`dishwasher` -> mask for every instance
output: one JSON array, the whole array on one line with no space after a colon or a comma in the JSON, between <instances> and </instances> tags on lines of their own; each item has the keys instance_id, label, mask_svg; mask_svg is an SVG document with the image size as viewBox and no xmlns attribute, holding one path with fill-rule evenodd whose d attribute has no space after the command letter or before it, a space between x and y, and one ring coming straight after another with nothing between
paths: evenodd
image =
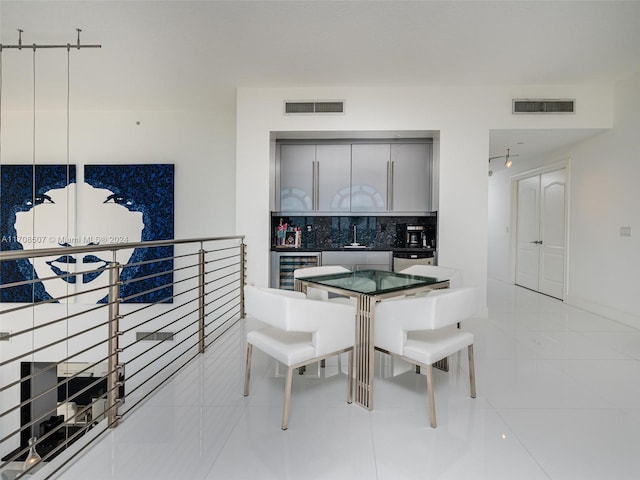
<instances>
[{"instance_id":1,"label":"dishwasher","mask_svg":"<svg viewBox=\"0 0 640 480\"><path fill-rule=\"evenodd\" d=\"M393 272L399 272L413 265L435 265L435 252L431 249L430 251L420 252L393 252Z\"/></svg>"}]
</instances>

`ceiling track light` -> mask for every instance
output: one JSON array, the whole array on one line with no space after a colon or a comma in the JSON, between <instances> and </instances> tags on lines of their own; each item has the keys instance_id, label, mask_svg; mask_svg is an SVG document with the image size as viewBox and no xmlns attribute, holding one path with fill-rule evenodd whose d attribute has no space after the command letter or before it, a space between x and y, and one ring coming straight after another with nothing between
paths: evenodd
<instances>
[{"instance_id":1,"label":"ceiling track light","mask_svg":"<svg viewBox=\"0 0 640 480\"><path fill-rule=\"evenodd\" d=\"M492 160L501 158L505 158L505 162L504 164L506 168L510 168L512 164L511 156L512 157L520 156L517 154L510 154L510 149L507 149L507 151L506 155L497 156L491 157L489 157L489 164Z\"/></svg>"}]
</instances>

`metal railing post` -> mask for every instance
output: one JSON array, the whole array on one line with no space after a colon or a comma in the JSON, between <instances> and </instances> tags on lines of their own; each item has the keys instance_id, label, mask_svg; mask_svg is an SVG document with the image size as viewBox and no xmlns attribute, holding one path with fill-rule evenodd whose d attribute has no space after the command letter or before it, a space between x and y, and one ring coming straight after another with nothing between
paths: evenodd
<instances>
[{"instance_id":1,"label":"metal railing post","mask_svg":"<svg viewBox=\"0 0 640 480\"><path fill-rule=\"evenodd\" d=\"M49 365L44 371L61 369L55 386L47 384L47 390L13 402L0 401L0 423L10 416L17 417L25 406L39 404L30 422L23 421L0 433L0 450L11 451L0 463L1 471L8 462L17 462L26 447L15 450L14 440L28 428L33 429L39 420L55 415L59 406L48 394L64 388L64 421L39 437L38 446L44 441L51 442L52 450L42 457L44 461L51 461L50 475L56 475L72 458L65 455L55 456L78 440L77 455L111 429L116 428L129 411L154 394L189 363L229 332L231 336L242 327L239 316L245 317L246 285L248 277L247 246L242 235L231 236L89 245L0 251L0 264L3 268L7 262L33 262L35 258L100 254L107 262L104 268L89 260L79 269L61 273L59 277L70 283L80 279L87 284L100 275L107 276L109 284L84 285L55 298L44 295L46 285L39 278L8 275L0 285L3 296L13 297L13 288L42 283L42 292L37 295L17 294L14 302L3 304L1 316L10 324L26 313L39 320L0 334L0 340L16 341L14 346L0 359L0 370L16 369L25 359L40 358ZM0 397L18 389L40 374L31 368L28 374L17 375L0 384ZM163 248L157 255L144 255L131 262L117 258L121 250ZM76 305L66 310L66 315L52 311L50 305L53 301ZM55 331L47 341L34 343L32 339L44 331ZM178 256L174 250L179 244L187 247ZM83 407L74 410L72 403L77 401ZM58 440L56 432L69 433ZM99 425L90 436L83 434ZM73 431L67 431L70 424L76 425ZM192 329L199 329L197 340Z\"/></svg>"},{"instance_id":2,"label":"metal railing post","mask_svg":"<svg viewBox=\"0 0 640 480\"><path fill-rule=\"evenodd\" d=\"M244 290L246 279L246 245L243 240L240 249L240 299L240 317L245 319L245 288Z\"/></svg>"},{"instance_id":3,"label":"metal railing post","mask_svg":"<svg viewBox=\"0 0 640 480\"><path fill-rule=\"evenodd\" d=\"M204 354L205 348L205 250L201 248L199 251L199 295L198 299L199 331L199 352Z\"/></svg>"},{"instance_id":4,"label":"metal railing post","mask_svg":"<svg viewBox=\"0 0 640 480\"><path fill-rule=\"evenodd\" d=\"M109 294L108 298L109 304L108 350L107 399L108 422L109 428L115 428L119 418L117 408L120 401L119 396L119 375L120 371L119 356L120 351L119 342L120 333L119 326L119 321L120 317L119 306L121 300L119 292L120 278L120 264L114 261L109 266Z\"/></svg>"}]
</instances>

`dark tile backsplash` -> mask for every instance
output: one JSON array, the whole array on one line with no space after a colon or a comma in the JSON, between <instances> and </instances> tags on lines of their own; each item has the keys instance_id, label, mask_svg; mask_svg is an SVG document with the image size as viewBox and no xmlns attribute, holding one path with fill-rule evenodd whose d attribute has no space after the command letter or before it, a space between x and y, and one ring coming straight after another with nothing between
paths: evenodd
<instances>
[{"instance_id":1,"label":"dark tile backsplash","mask_svg":"<svg viewBox=\"0 0 640 480\"><path fill-rule=\"evenodd\" d=\"M272 247L276 247L277 229L281 219L286 224L289 231L299 228L301 232L301 241L300 248L324 250L341 248L352 243L354 239L354 225L356 228L357 242L370 248L399 248L404 247L404 237L407 224L424 225L428 242L434 249L437 235L437 220L436 211L429 216L403 216L399 217L389 216L291 216L273 213L271 220L272 231L271 235Z\"/></svg>"}]
</instances>

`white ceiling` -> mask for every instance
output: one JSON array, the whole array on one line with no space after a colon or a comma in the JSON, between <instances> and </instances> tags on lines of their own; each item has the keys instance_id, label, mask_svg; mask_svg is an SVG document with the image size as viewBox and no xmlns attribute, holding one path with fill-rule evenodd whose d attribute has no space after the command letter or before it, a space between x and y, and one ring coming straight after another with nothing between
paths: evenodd
<instances>
[{"instance_id":1,"label":"white ceiling","mask_svg":"<svg viewBox=\"0 0 640 480\"><path fill-rule=\"evenodd\" d=\"M88 55L78 68L89 82L95 109L116 108L120 104L141 109L164 103L173 109L207 103L217 89L250 86L347 86L608 84L640 70L640 1L400 1L300 0L226 1L152 0L16 1L0 0L2 44L17 44L17 28L23 29L23 43L75 43L75 28L82 27L82 43L102 43L99 53ZM491 136L491 155L499 155L521 140L527 148L541 150L579 140L595 132L572 131L557 139L552 132L495 131ZM104 65L115 65L114 74L104 73Z\"/></svg>"}]
</instances>

